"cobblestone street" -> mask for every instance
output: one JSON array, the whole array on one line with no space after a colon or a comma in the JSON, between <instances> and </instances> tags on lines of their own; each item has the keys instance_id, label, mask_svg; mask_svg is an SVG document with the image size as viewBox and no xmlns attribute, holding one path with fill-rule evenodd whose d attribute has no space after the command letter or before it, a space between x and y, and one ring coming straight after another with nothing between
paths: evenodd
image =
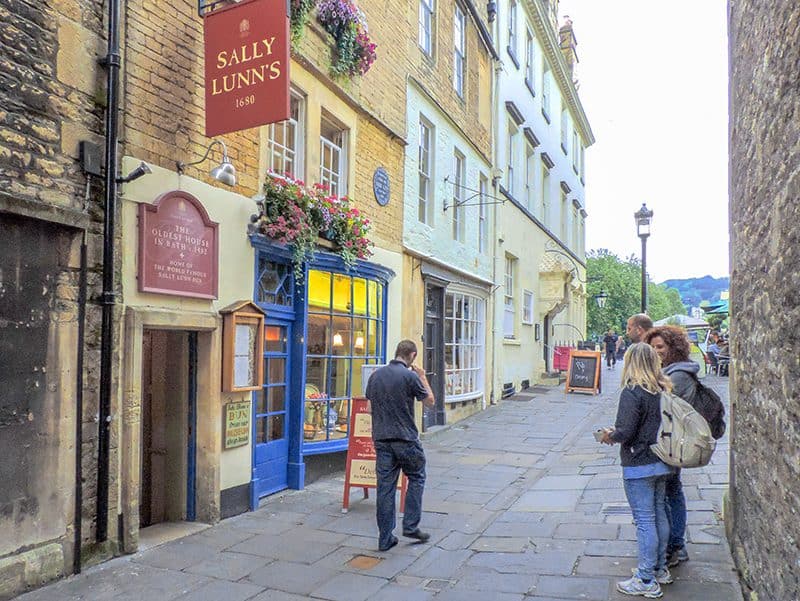
<instances>
[{"instance_id":1,"label":"cobblestone street","mask_svg":"<svg viewBox=\"0 0 800 601\"><path fill-rule=\"evenodd\" d=\"M615 591L615 581L629 577L636 557L635 532L624 495L616 447L600 446L591 435L596 428L613 424L621 365L615 371L603 370L603 395L565 395L562 388L538 387L453 426L424 436L429 465L422 528L432 533L430 544L414 544L405 539L387 554L377 552L374 498L362 500L360 491L354 491L349 513L341 514L342 474L315 482L302 491L290 491L267 498L258 511L232 518L187 537L88 569L84 573L18 598L25 601L107 600L198 601L271 601L313 598L344 601L375 600L499 601L612 600L627 598ZM689 509L688 546L691 560L672 570L676 582L664 587L664 597L678 600L736 601L742 598L721 522L722 498L728 482L728 436L721 440L712 463L704 469L684 471L683 480ZM727 378L710 377L705 380L727 398Z\"/></svg>"}]
</instances>

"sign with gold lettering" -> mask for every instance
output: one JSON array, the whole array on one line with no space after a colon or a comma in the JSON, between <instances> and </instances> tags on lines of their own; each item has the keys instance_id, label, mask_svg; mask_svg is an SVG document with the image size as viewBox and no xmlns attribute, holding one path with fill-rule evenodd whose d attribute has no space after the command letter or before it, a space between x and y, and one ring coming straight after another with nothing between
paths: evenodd
<instances>
[{"instance_id":1,"label":"sign with gold lettering","mask_svg":"<svg viewBox=\"0 0 800 601\"><path fill-rule=\"evenodd\" d=\"M225 431L224 448L228 449L248 444L250 435L250 401L234 402L225 404Z\"/></svg>"},{"instance_id":2,"label":"sign with gold lettering","mask_svg":"<svg viewBox=\"0 0 800 601\"><path fill-rule=\"evenodd\" d=\"M204 19L205 65L206 136L211 137L284 120L289 117L289 23L286 0L248 0L208 13Z\"/></svg>"},{"instance_id":3,"label":"sign with gold lettering","mask_svg":"<svg viewBox=\"0 0 800 601\"><path fill-rule=\"evenodd\" d=\"M143 203L139 205L139 231L138 286L139 292L145 292L210 299L216 299L218 290L218 224L210 220L205 209L197 198L184 191L171 191L162 195L151 204Z\"/></svg>"},{"instance_id":4,"label":"sign with gold lettering","mask_svg":"<svg viewBox=\"0 0 800 601\"><path fill-rule=\"evenodd\" d=\"M372 418L369 408L369 401L362 397L356 397L352 399L350 421L343 504L342 512L346 512L349 508L350 487L362 488L366 498L368 489L377 487L376 460L376 454L372 437ZM403 511L407 482L405 476L401 473L397 483L401 491L401 511Z\"/></svg>"}]
</instances>

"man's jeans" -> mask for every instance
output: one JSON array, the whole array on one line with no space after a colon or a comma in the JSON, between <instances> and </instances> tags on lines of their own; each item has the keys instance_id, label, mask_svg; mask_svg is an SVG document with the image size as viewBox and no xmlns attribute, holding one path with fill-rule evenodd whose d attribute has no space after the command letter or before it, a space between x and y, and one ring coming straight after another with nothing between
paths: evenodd
<instances>
[{"instance_id":1,"label":"man's jeans","mask_svg":"<svg viewBox=\"0 0 800 601\"><path fill-rule=\"evenodd\" d=\"M687 518L687 514L686 501L680 478L680 469L674 474L667 476L666 485L666 495L667 515L669 519L670 527L670 535L668 545L668 553L685 547L685 534Z\"/></svg>"},{"instance_id":2,"label":"man's jeans","mask_svg":"<svg viewBox=\"0 0 800 601\"><path fill-rule=\"evenodd\" d=\"M401 441L375 441L376 457L377 486L376 513L379 532L379 548L386 548L391 542L396 524L395 497L399 474L401 469L408 479L403 520L403 533L416 531L420 522L422 499L425 481L425 454L419 441Z\"/></svg>"},{"instance_id":3,"label":"man's jeans","mask_svg":"<svg viewBox=\"0 0 800 601\"><path fill-rule=\"evenodd\" d=\"M669 523L665 506L665 500L666 476L653 476L644 478L624 479L624 489L637 526L638 564L637 576L643 580L652 580L659 569L666 568L666 552L669 535Z\"/></svg>"}]
</instances>

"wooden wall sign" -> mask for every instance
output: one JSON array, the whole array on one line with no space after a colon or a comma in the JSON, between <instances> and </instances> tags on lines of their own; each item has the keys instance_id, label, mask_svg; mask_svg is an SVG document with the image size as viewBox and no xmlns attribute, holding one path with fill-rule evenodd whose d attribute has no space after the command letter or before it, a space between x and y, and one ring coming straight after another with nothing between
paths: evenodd
<instances>
[{"instance_id":1,"label":"wooden wall sign","mask_svg":"<svg viewBox=\"0 0 800 601\"><path fill-rule=\"evenodd\" d=\"M240 301L220 310L223 321L222 390L226 392L237 392L261 390L263 383L264 312L251 301Z\"/></svg>"},{"instance_id":2,"label":"wooden wall sign","mask_svg":"<svg viewBox=\"0 0 800 601\"><path fill-rule=\"evenodd\" d=\"M288 3L284 0L248 0L208 13L204 19L205 66L205 100L206 136L211 137L285 120L290 116L289 75L289 19L287 13Z\"/></svg>"},{"instance_id":3,"label":"wooden wall sign","mask_svg":"<svg viewBox=\"0 0 800 601\"><path fill-rule=\"evenodd\" d=\"M218 295L218 224L210 220L207 212L199 200L187 192L171 191L160 196L152 204L140 203L139 208L138 291L144 292L210 299L216 299Z\"/></svg>"},{"instance_id":4,"label":"wooden wall sign","mask_svg":"<svg viewBox=\"0 0 800 601\"><path fill-rule=\"evenodd\" d=\"M349 433L342 512L346 513L349 508L350 487L363 488L364 498L368 498L368 489L377 487L376 464L376 455L372 437L372 417L369 411L369 401L362 397L354 397L351 402ZM404 511L405 496L407 484L406 477L401 473L397 483L401 491L400 511Z\"/></svg>"},{"instance_id":5,"label":"wooden wall sign","mask_svg":"<svg viewBox=\"0 0 800 601\"><path fill-rule=\"evenodd\" d=\"M597 351L580 351L572 349L570 353L566 385L566 392L580 392L594 394L601 392L600 368L601 364L601 354Z\"/></svg>"},{"instance_id":6,"label":"wooden wall sign","mask_svg":"<svg viewBox=\"0 0 800 601\"><path fill-rule=\"evenodd\" d=\"M233 402L225 404L224 439L224 449L234 448L248 444L250 433L251 405L250 401L244 401L240 402Z\"/></svg>"}]
</instances>

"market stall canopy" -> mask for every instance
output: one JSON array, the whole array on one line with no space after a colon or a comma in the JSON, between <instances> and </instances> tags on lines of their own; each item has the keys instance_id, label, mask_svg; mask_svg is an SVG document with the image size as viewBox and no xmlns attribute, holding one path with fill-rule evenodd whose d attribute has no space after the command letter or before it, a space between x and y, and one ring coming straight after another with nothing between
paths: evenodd
<instances>
[{"instance_id":1,"label":"market stall canopy","mask_svg":"<svg viewBox=\"0 0 800 601\"><path fill-rule=\"evenodd\" d=\"M722 300L711 304L700 308L702 308L706 315L713 314L729 314L729 300Z\"/></svg>"},{"instance_id":2,"label":"market stall canopy","mask_svg":"<svg viewBox=\"0 0 800 601\"><path fill-rule=\"evenodd\" d=\"M680 325L688 330L695 329L705 329L710 327L707 321L682 314L676 314L669 317L654 322L654 326L673 325Z\"/></svg>"}]
</instances>

